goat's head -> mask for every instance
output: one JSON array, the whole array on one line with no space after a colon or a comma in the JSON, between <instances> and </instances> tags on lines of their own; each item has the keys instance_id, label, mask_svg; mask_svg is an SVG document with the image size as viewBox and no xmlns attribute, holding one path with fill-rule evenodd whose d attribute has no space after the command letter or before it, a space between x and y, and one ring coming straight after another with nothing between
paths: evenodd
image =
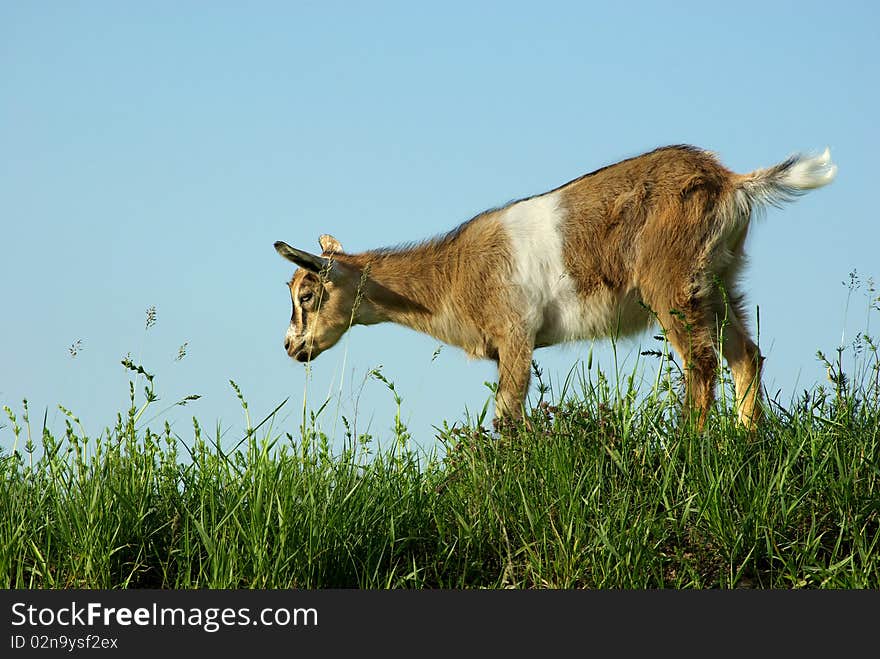
<instances>
[{"instance_id":1,"label":"goat's head","mask_svg":"<svg viewBox=\"0 0 880 659\"><path fill-rule=\"evenodd\" d=\"M342 252L341 244L330 235L323 235L318 239L324 254L318 256L296 249L281 241L274 243L275 250L283 257L299 266L288 284L292 301L292 312L291 321L284 340L284 347L290 357L300 362L306 362L336 344L352 323L354 306L357 299L359 277L354 269L334 259L334 254Z\"/></svg>"}]
</instances>

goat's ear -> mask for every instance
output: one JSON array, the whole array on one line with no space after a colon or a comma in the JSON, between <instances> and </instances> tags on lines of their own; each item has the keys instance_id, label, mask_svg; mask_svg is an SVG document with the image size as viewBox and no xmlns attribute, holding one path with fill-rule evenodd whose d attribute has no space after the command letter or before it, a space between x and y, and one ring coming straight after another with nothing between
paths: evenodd
<instances>
[{"instance_id":1,"label":"goat's ear","mask_svg":"<svg viewBox=\"0 0 880 659\"><path fill-rule=\"evenodd\" d=\"M311 254L292 247L282 241L278 241L274 243L275 250L284 258L294 263L298 266L317 274L328 271L331 267L331 262L328 258Z\"/></svg>"},{"instance_id":2,"label":"goat's ear","mask_svg":"<svg viewBox=\"0 0 880 659\"><path fill-rule=\"evenodd\" d=\"M324 254L342 253L343 249L339 241L331 235L327 234L324 234L319 237L319 244Z\"/></svg>"}]
</instances>

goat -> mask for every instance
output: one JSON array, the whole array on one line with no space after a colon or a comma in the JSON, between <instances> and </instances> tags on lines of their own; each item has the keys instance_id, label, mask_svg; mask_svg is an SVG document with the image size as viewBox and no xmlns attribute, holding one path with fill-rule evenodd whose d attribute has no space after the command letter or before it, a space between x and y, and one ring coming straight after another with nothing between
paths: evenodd
<instances>
[{"instance_id":1,"label":"goat","mask_svg":"<svg viewBox=\"0 0 880 659\"><path fill-rule=\"evenodd\" d=\"M660 148L589 173L551 190L481 213L441 237L413 245L348 254L332 235L320 235L321 256L302 251L280 241L273 244L278 253L299 267L288 284L294 310L283 344L290 358L306 363L335 344L350 326L391 321L428 334L475 357L493 359L499 368L494 417L513 420L521 418L530 379L533 350L554 344L611 335L630 335L659 322L685 367L685 408L695 414L702 430L714 398L719 346L733 373L739 423L753 430L761 420L760 381L763 358L747 330L745 306L736 281L745 260L743 247L753 212L767 205L779 206L807 191L830 183L838 172L827 149L820 156L795 155L774 166L739 175L725 168L713 154L685 144Z\"/></svg>"}]
</instances>

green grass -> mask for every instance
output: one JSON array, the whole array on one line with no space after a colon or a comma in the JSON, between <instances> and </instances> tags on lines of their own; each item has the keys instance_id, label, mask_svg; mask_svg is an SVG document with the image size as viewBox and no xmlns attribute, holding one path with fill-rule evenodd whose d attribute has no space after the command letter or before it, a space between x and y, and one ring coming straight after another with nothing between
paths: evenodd
<instances>
[{"instance_id":1,"label":"green grass","mask_svg":"<svg viewBox=\"0 0 880 659\"><path fill-rule=\"evenodd\" d=\"M140 420L156 399L150 374L127 359L124 366L148 383L141 401L132 382L130 407L100 437L88 437L71 412L62 437L31 423L26 403L17 414L8 408L0 467L0 586L7 588L402 588L880 588L880 360L871 338L858 336L853 367L844 374L842 349L828 366L830 385L809 391L786 406L771 403L766 423L752 436L735 426L729 382L721 382L718 405L703 434L679 417L680 373L664 352L658 352L660 366L647 391L639 390L637 372L608 377L588 362L551 402L542 400L549 392L536 368L540 399L526 425L510 428L500 438L475 422L439 432L443 450L429 456L415 449L400 414L401 398L385 375L375 374L392 392L396 405L389 447L379 450L369 436L346 437L344 449L334 451L313 414L305 414L300 428L276 428L276 413L253 425L241 394L248 430L239 447L226 450L193 419L192 433L179 437L166 425L156 433Z\"/></svg>"}]
</instances>

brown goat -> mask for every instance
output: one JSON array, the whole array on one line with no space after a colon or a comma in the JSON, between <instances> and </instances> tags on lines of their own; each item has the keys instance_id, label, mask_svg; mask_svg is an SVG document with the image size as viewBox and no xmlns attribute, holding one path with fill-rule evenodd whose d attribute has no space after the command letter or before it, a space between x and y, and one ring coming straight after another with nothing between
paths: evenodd
<instances>
[{"instance_id":1,"label":"brown goat","mask_svg":"<svg viewBox=\"0 0 880 659\"><path fill-rule=\"evenodd\" d=\"M724 319L722 350L734 377L740 423L752 429L759 422L761 354L747 331L745 307L737 290L737 275L744 262L743 246L753 211L767 204L777 205L831 182L837 173L828 150L818 157L794 156L777 165L745 174L729 172L712 154L689 146L669 146L589 173L548 192L482 213L442 237L411 246L346 255L338 241L327 234L320 237L321 257L275 242L277 252L300 267L288 282L294 310L284 343L288 356L304 363L334 345L351 325L394 321L464 349L471 356L496 360L499 374L495 411L496 417L520 418L529 383L533 349L562 342L635 333L658 321L685 365L687 408L696 411L701 429L712 404L717 371L721 323Z\"/></svg>"}]
</instances>

